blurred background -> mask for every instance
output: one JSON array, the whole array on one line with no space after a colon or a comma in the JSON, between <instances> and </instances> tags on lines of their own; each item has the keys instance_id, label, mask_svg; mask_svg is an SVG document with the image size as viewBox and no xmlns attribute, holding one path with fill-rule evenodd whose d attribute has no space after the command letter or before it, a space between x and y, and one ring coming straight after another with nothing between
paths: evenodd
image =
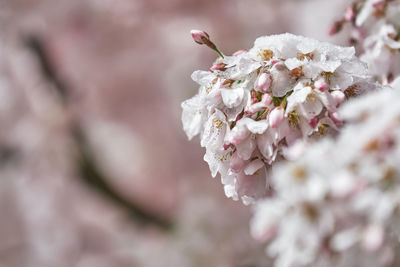
<instances>
[{"instance_id":1,"label":"blurred background","mask_svg":"<svg viewBox=\"0 0 400 267\"><path fill-rule=\"evenodd\" d=\"M265 256L264 247L250 238L248 226L251 209L226 198L218 178L212 179L197 138L189 143L182 129L180 118L180 102L196 94L197 86L189 77L197 69L208 69L217 56L212 51L193 42L189 33L191 29L206 30L224 54L230 54L240 49L250 49L257 36L288 32L346 45L346 31L332 38L327 35L330 24L341 15L348 1L343 0L39 0L0 0L0 267L70 267L191 266L246 267L271 266L272 261Z\"/></svg>"}]
</instances>

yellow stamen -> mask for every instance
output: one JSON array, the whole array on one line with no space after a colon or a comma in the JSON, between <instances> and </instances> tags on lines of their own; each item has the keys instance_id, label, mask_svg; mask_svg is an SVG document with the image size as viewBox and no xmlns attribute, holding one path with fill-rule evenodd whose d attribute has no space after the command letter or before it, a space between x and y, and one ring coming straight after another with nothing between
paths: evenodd
<instances>
[{"instance_id":1,"label":"yellow stamen","mask_svg":"<svg viewBox=\"0 0 400 267\"><path fill-rule=\"evenodd\" d=\"M265 50L260 50L262 51L258 52L258 56L262 57L261 58L261 60L266 61L270 60L273 56L273 51L267 49L263 49Z\"/></svg>"}]
</instances>

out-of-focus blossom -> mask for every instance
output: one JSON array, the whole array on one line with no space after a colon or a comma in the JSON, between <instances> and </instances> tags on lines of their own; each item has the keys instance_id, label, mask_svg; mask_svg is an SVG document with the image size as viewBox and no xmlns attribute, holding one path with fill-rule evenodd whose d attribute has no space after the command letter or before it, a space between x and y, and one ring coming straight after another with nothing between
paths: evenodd
<instances>
[{"instance_id":1,"label":"out-of-focus blossom","mask_svg":"<svg viewBox=\"0 0 400 267\"><path fill-rule=\"evenodd\" d=\"M334 23L332 27L340 22L341 26L335 33L341 30L343 24L347 22L352 25L352 36L351 41L362 43L362 54L359 58L368 64L369 70L376 80L384 84L391 83L400 73L400 1L396 0L359 0L354 2L346 10L342 20Z\"/></svg>"},{"instance_id":2,"label":"out-of-focus blossom","mask_svg":"<svg viewBox=\"0 0 400 267\"><path fill-rule=\"evenodd\" d=\"M400 87L393 89L388 87L347 103L340 109L340 114L348 123L336 140L327 138L302 150L304 153L297 153L297 159L278 166L274 169L271 181L274 191L273 196L257 203L251 225L251 231L254 237L262 241L270 241L267 253L276 258L275 267L304 266L398 266L393 256L398 248L399 231L400 183L400 107L395 101L400 97Z\"/></svg>"},{"instance_id":3,"label":"out-of-focus blossom","mask_svg":"<svg viewBox=\"0 0 400 267\"><path fill-rule=\"evenodd\" d=\"M209 71L195 71L191 78L200 85L198 94L182 103L183 112L182 117L183 127L189 139L200 134L201 146L207 148L204 158L208 163L213 177L220 172L226 195L236 200L240 198L247 204L269 193L269 183L267 177L271 165L280 155L281 148L292 144L295 140L315 136L323 135L329 131L337 129L341 122L336 113L338 105L344 100L344 96L355 96L370 88L366 66L355 57L353 48L345 48L290 34L259 37L251 50L217 59L213 66L225 66L221 68L214 67Z\"/></svg>"}]
</instances>

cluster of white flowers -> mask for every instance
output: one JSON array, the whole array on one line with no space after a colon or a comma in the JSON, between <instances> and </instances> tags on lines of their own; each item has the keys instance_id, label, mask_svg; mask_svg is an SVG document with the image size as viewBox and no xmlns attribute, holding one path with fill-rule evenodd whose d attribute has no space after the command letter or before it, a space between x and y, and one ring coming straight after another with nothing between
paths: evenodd
<instances>
[{"instance_id":1,"label":"cluster of white flowers","mask_svg":"<svg viewBox=\"0 0 400 267\"><path fill-rule=\"evenodd\" d=\"M384 84L391 83L400 73L400 0L360 0L355 2L347 8L342 19L334 24L331 34L341 29L342 24L348 22L352 24L352 39L353 41L362 43L363 49L363 53L359 58L367 63L371 74L379 81Z\"/></svg>"},{"instance_id":2,"label":"cluster of white flowers","mask_svg":"<svg viewBox=\"0 0 400 267\"><path fill-rule=\"evenodd\" d=\"M275 191L272 197L261 201L255 206L255 213L251 225L251 230L254 237L269 242L268 253L276 258L275 267L302 266L399 266L396 249L399 249L400 227L400 106L392 101L400 97L400 85L397 89L385 88L346 103L339 111L343 119L349 122L336 140L327 138L308 147L298 159L279 166L273 171L272 182Z\"/></svg>"},{"instance_id":3,"label":"cluster of white flowers","mask_svg":"<svg viewBox=\"0 0 400 267\"><path fill-rule=\"evenodd\" d=\"M183 126L189 140L200 133L201 146L206 148L205 160L209 165L213 177L220 172L226 195L236 200L240 198L247 204L272 192L267 178L271 164L281 156L282 149L293 144L297 140L313 136L324 135L331 131L335 131L342 122L337 113L338 106L349 97L360 94L371 87L366 66L356 58L354 48L345 48L303 37L286 34L261 37L256 40L253 48L248 51L242 50L235 53L231 56L223 56L209 38L205 32L192 31L193 38L200 44L205 44L219 53L219 57L209 71L195 71L191 78L200 85L198 94L182 103L183 112L182 116Z\"/></svg>"}]
</instances>

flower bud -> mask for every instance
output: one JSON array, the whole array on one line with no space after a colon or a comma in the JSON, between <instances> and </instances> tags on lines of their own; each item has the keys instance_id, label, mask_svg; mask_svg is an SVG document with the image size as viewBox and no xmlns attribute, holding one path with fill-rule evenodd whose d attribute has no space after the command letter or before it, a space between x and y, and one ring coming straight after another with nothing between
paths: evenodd
<instances>
[{"instance_id":1,"label":"flower bud","mask_svg":"<svg viewBox=\"0 0 400 267\"><path fill-rule=\"evenodd\" d=\"M256 91L267 92L271 84L271 75L267 73L262 73L258 78L255 84L255 89Z\"/></svg>"},{"instance_id":2,"label":"flower bud","mask_svg":"<svg viewBox=\"0 0 400 267\"><path fill-rule=\"evenodd\" d=\"M257 93L255 91L251 91L251 104L254 104L258 102Z\"/></svg>"},{"instance_id":3,"label":"flower bud","mask_svg":"<svg viewBox=\"0 0 400 267\"><path fill-rule=\"evenodd\" d=\"M211 42L209 38L209 36L205 31L195 30L191 30L191 32L190 32L195 42L201 45L203 44L207 44Z\"/></svg>"},{"instance_id":4,"label":"flower bud","mask_svg":"<svg viewBox=\"0 0 400 267\"><path fill-rule=\"evenodd\" d=\"M284 109L279 107L278 107L274 109L273 109L269 115L269 121L268 119L269 125L273 128L274 128L278 127L283 120L284 118Z\"/></svg>"},{"instance_id":5,"label":"flower bud","mask_svg":"<svg viewBox=\"0 0 400 267\"><path fill-rule=\"evenodd\" d=\"M332 92L331 91L331 96L332 96L336 103L336 105L338 105L342 103L345 99L345 94L341 91L337 90Z\"/></svg>"},{"instance_id":6,"label":"flower bud","mask_svg":"<svg viewBox=\"0 0 400 267\"><path fill-rule=\"evenodd\" d=\"M208 70L213 71L217 70L220 71L225 71L226 69L227 64L220 62L216 63Z\"/></svg>"},{"instance_id":7,"label":"flower bud","mask_svg":"<svg viewBox=\"0 0 400 267\"><path fill-rule=\"evenodd\" d=\"M315 88L321 91L322 92L324 92L328 87L328 85L323 78L319 78L321 79L316 80L314 84Z\"/></svg>"},{"instance_id":8,"label":"flower bud","mask_svg":"<svg viewBox=\"0 0 400 267\"><path fill-rule=\"evenodd\" d=\"M349 6L345 11L344 18L346 21L350 22L354 20L356 15L355 11L354 6Z\"/></svg>"},{"instance_id":9,"label":"flower bud","mask_svg":"<svg viewBox=\"0 0 400 267\"><path fill-rule=\"evenodd\" d=\"M239 50L233 53L232 56L237 56L243 53L247 52L247 50L241 49L243 50Z\"/></svg>"},{"instance_id":10,"label":"flower bud","mask_svg":"<svg viewBox=\"0 0 400 267\"><path fill-rule=\"evenodd\" d=\"M334 22L329 29L328 33L329 35L333 35L341 31L343 27L343 20L339 20L339 21Z\"/></svg>"},{"instance_id":11,"label":"flower bud","mask_svg":"<svg viewBox=\"0 0 400 267\"><path fill-rule=\"evenodd\" d=\"M342 124L342 121L338 113L339 112L332 112L334 113L329 113L330 118L334 121L332 122L334 122L339 125Z\"/></svg>"},{"instance_id":12,"label":"flower bud","mask_svg":"<svg viewBox=\"0 0 400 267\"><path fill-rule=\"evenodd\" d=\"M214 50L221 58L224 58L224 56L218 49L215 44L211 41L209 36L205 31L195 30L191 30L191 32L190 32L195 42L201 45L205 44L206 45L210 48Z\"/></svg>"},{"instance_id":13,"label":"flower bud","mask_svg":"<svg viewBox=\"0 0 400 267\"><path fill-rule=\"evenodd\" d=\"M263 95L261 101L263 104L267 105L267 106L271 104L273 100L272 96L269 94L267 93Z\"/></svg>"}]
</instances>

